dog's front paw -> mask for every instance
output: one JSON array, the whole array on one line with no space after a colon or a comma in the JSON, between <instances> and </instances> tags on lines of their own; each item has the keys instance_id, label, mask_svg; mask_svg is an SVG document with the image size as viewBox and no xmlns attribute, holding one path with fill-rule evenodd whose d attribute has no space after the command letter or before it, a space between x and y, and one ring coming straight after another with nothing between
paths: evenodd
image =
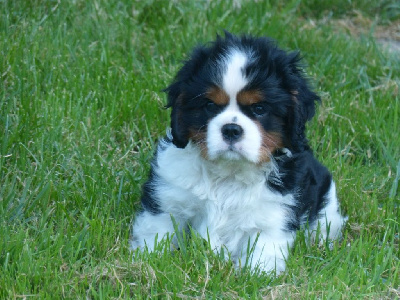
<instances>
[{"instance_id":1,"label":"dog's front paw","mask_svg":"<svg viewBox=\"0 0 400 300\"><path fill-rule=\"evenodd\" d=\"M273 257L270 258L264 261L261 261L257 262L253 267L253 263L252 266L253 269L257 267L259 268L259 270L264 272L274 274L277 276L281 274L281 273L285 271L285 265L286 267L285 260L283 259Z\"/></svg>"},{"instance_id":2,"label":"dog's front paw","mask_svg":"<svg viewBox=\"0 0 400 300\"><path fill-rule=\"evenodd\" d=\"M241 259L241 260L236 262L236 266L239 268L244 266L246 261L251 270L254 271L258 270L265 273L269 274L273 274L276 276L280 275L281 273L285 271L286 264L284 258L280 258L275 256L259 256L257 257L253 255L247 258L245 254Z\"/></svg>"}]
</instances>

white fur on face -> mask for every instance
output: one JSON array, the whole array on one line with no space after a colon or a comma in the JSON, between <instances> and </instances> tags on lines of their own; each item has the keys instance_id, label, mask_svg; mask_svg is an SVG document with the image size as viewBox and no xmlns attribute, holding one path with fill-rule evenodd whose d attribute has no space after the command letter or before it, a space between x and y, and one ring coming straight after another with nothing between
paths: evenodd
<instances>
[{"instance_id":1,"label":"white fur on face","mask_svg":"<svg viewBox=\"0 0 400 300\"><path fill-rule=\"evenodd\" d=\"M223 158L233 160L243 159L244 158L252 162L256 163L259 161L260 149L262 142L262 135L255 123L241 112L235 105L229 104L225 110L209 122L207 133L207 147L209 159L213 160L219 158ZM239 125L244 131L242 138L235 143L231 144L223 138L221 130L223 126L232 123Z\"/></svg>"},{"instance_id":2,"label":"white fur on face","mask_svg":"<svg viewBox=\"0 0 400 300\"><path fill-rule=\"evenodd\" d=\"M255 163L259 162L260 158L260 150L262 143L262 134L256 123L240 111L237 101L237 94L247 85L248 81L244 74L243 70L249 58L246 54L237 50L233 50L229 56L223 61L226 65L225 72L222 79L222 88L229 97L229 102L226 108L209 122L207 133L207 148L208 158L212 160L220 158L231 160L238 160L244 158ZM238 124L243 130L243 135L241 139L232 143L225 141L221 131L222 127L227 124Z\"/></svg>"},{"instance_id":3,"label":"white fur on face","mask_svg":"<svg viewBox=\"0 0 400 300\"><path fill-rule=\"evenodd\" d=\"M230 54L226 60L226 70L223 76L223 81L222 79L223 84L222 88L223 88L230 98L231 102L236 99L236 95L246 86L248 82L243 73L244 68L248 60L247 55L237 50L232 50L231 54Z\"/></svg>"}]
</instances>

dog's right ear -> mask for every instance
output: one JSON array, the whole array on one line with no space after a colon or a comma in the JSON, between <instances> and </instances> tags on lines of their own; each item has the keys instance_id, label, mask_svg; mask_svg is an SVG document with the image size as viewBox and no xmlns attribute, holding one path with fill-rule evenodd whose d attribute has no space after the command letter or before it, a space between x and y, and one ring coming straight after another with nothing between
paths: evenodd
<instances>
[{"instance_id":1,"label":"dog's right ear","mask_svg":"<svg viewBox=\"0 0 400 300\"><path fill-rule=\"evenodd\" d=\"M168 96L168 102L165 108L171 108L171 131L173 139L173 144L179 148L185 148L188 143L188 133L186 127L183 123L182 114L182 110L183 98L184 96L181 89L181 82L177 81L172 84L164 90Z\"/></svg>"},{"instance_id":2,"label":"dog's right ear","mask_svg":"<svg viewBox=\"0 0 400 300\"><path fill-rule=\"evenodd\" d=\"M198 46L193 51L189 57L184 63L182 67L177 74L172 84L164 90L168 96L168 101L167 108L172 108L171 115L171 128L173 139L173 143L179 148L185 148L189 141L188 120L184 113L185 97L185 85L187 85L191 78L195 77L202 68L210 55L210 50L203 46Z\"/></svg>"}]
</instances>

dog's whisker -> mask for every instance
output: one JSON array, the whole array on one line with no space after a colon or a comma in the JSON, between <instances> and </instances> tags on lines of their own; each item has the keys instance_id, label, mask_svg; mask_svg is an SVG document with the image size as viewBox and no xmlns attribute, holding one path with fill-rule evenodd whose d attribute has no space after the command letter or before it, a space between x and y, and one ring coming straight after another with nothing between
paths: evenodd
<instances>
[{"instance_id":1,"label":"dog's whisker","mask_svg":"<svg viewBox=\"0 0 400 300\"><path fill-rule=\"evenodd\" d=\"M199 94L196 96L190 99L189 101L195 100L196 99L207 94L207 92L205 92L200 94Z\"/></svg>"}]
</instances>

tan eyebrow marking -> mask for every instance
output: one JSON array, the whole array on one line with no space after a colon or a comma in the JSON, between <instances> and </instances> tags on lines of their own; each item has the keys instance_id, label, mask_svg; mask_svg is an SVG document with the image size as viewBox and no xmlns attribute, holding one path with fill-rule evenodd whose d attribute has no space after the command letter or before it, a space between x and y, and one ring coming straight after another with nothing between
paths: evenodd
<instances>
[{"instance_id":1,"label":"tan eyebrow marking","mask_svg":"<svg viewBox=\"0 0 400 300\"><path fill-rule=\"evenodd\" d=\"M263 100L263 96L261 92L257 90L249 90L247 91L240 91L237 96L237 100L239 104L244 105L251 105L255 103L261 102Z\"/></svg>"},{"instance_id":2,"label":"tan eyebrow marking","mask_svg":"<svg viewBox=\"0 0 400 300\"><path fill-rule=\"evenodd\" d=\"M208 89L206 93L206 96L216 104L221 106L226 105L229 103L229 97L225 91L217 87L213 87L209 89Z\"/></svg>"}]
</instances>

